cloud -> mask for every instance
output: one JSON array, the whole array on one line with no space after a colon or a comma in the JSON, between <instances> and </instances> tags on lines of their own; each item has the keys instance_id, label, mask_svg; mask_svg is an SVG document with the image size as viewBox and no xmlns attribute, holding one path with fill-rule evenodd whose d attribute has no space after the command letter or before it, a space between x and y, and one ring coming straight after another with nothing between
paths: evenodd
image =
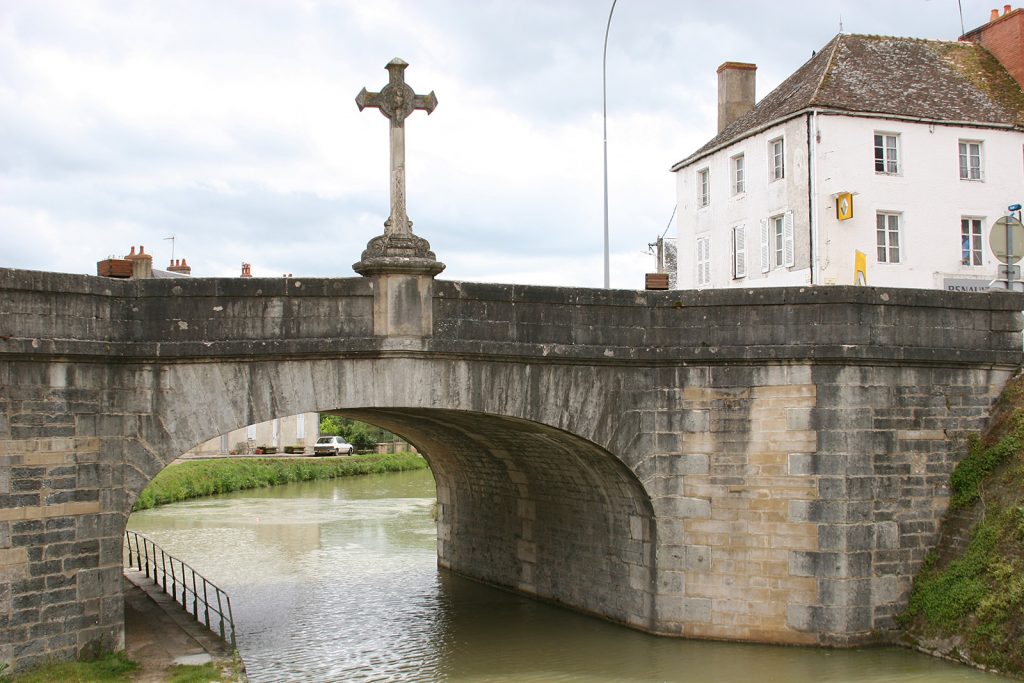
<instances>
[{"instance_id":1,"label":"cloud","mask_svg":"<svg viewBox=\"0 0 1024 683\"><path fill-rule=\"evenodd\" d=\"M584 0L539 1L243 0L125 3L113 0L7 0L0 10L0 266L93 272L95 261L141 242L163 262L170 258L168 235L175 234L175 256L188 258L196 275L236 275L243 259L259 274L352 275L350 265L388 217L388 122L372 110L359 113L352 99L362 86L377 91L386 83L385 62L398 55L411 63L406 78L420 94L434 89L441 104L430 117L418 111L407 121L409 214L447 267L443 278L589 286L601 284L603 225L601 62L608 4ZM802 4L741 0L723 5L671 0L617 3L608 44L609 216L614 286L638 288L652 263L645 246L663 232L676 199L669 166L712 137L716 115L716 66L733 58L758 62L758 94L764 95L836 34L841 13L845 30L955 39L960 26L954 3L935 0L823 0L810 11ZM987 20L988 4L964 0L967 29Z\"/></svg>"}]
</instances>

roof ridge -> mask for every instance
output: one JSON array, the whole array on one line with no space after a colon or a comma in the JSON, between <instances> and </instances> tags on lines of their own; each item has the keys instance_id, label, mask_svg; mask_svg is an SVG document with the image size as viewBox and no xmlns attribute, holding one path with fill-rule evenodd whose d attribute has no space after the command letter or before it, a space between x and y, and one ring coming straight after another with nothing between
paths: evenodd
<instances>
[{"instance_id":1,"label":"roof ridge","mask_svg":"<svg viewBox=\"0 0 1024 683\"><path fill-rule=\"evenodd\" d=\"M938 38L927 38L865 33L841 33L836 35L854 38L886 39L904 41L932 43L969 43L972 41L953 40Z\"/></svg>"},{"instance_id":2,"label":"roof ridge","mask_svg":"<svg viewBox=\"0 0 1024 683\"><path fill-rule=\"evenodd\" d=\"M832 48L825 65L807 103L810 105L817 104L817 99L826 78L830 72L841 41L844 36L844 33L839 33L830 41Z\"/></svg>"}]
</instances>

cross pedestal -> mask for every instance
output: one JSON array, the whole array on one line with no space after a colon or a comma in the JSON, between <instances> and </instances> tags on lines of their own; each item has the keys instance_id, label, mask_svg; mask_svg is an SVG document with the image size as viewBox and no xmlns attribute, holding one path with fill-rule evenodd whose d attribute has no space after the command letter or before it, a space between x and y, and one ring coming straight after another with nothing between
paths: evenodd
<instances>
[{"instance_id":1,"label":"cross pedestal","mask_svg":"<svg viewBox=\"0 0 1024 683\"><path fill-rule=\"evenodd\" d=\"M434 93L419 96L404 82L404 72L408 64L397 57L386 65L390 82L378 93L368 92L364 87L356 97L357 106L362 110L367 107L377 108L390 122L390 215L384 225L384 233L371 239L353 269L361 275L374 278L374 334L378 336L409 337L424 337L432 335L432 279L445 268L430 249L428 241L412 233L412 223L406 212L405 169L405 118L418 108L430 114L438 103Z\"/></svg>"}]
</instances>

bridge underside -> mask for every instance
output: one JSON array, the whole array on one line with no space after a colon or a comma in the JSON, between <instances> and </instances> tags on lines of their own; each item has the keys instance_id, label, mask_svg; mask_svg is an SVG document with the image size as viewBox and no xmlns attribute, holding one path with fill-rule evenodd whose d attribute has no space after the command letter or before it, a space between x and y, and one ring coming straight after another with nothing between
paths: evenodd
<instances>
[{"instance_id":1,"label":"bridge underside","mask_svg":"<svg viewBox=\"0 0 1024 683\"><path fill-rule=\"evenodd\" d=\"M623 464L601 448L569 433L525 420L462 411L427 409L342 410L345 416L379 425L410 440L425 455L436 478L439 504L438 563L459 573L644 628L652 628L654 573L653 512L646 492Z\"/></svg>"}]
</instances>

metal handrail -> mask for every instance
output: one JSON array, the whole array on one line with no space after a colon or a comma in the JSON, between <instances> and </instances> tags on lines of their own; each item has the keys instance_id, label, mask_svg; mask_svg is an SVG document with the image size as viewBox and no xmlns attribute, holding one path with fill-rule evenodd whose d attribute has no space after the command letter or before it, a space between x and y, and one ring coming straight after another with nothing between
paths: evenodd
<instances>
[{"instance_id":1,"label":"metal handrail","mask_svg":"<svg viewBox=\"0 0 1024 683\"><path fill-rule=\"evenodd\" d=\"M215 633L219 633L220 638L236 649L235 626L233 620L230 598L227 594L196 571L189 565L170 555L144 535L126 529L124 561L126 568L132 568L144 573L188 613ZM211 604L211 590L217 604ZM217 629L212 624L214 619L217 623Z\"/></svg>"}]
</instances>

